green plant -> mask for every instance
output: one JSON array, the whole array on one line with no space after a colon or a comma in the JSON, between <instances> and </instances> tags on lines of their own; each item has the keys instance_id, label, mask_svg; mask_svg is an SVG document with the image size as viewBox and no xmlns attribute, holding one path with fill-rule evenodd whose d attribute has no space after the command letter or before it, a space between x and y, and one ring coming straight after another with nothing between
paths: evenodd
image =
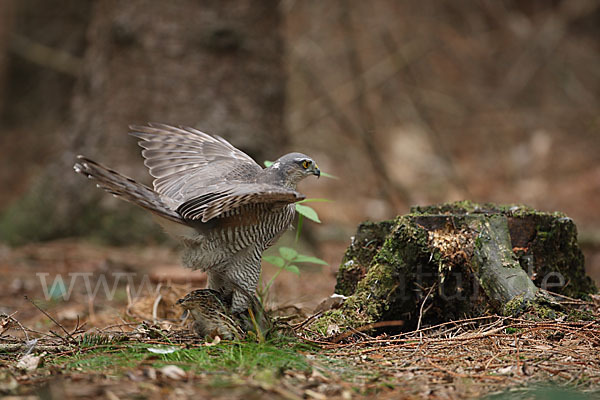
<instances>
[{"instance_id":1,"label":"green plant","mask_svg":"<svg viewBox=\"0 0 600 400\"><path fill-rule=\"evenodd\" d=\"M263 260L279 267L279 269L268 282L263 289L263 294L267 293L274 282L281 272L285 270L295 274L300 275L300 268L295 264L306 263L312 263L322 265L327 265L326 262L316 257L299 254L295 249L288 247L281 246L278 248L280 256L272 255L263 256Z\"/></svg>"}]
</instances>

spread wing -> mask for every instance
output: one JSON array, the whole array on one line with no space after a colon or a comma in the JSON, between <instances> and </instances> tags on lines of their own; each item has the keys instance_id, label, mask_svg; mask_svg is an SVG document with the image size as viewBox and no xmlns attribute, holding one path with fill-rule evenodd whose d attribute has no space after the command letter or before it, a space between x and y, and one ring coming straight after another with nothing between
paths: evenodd
<instances>
[{"instance_id":1,"label":"spread wing","mask_svg":"<svg viewBox=\"0 0 600 400\"><path fill-rule=\"evenodd\" d=\"M206 192L207 187L219 184L229 180L248 181L263 169L248 155L237 149L224 139L217 136L212 136L189 127L177 127L153 123L146 126L131 126L130 134L140 139L139 144L143 149L142 154L145 159L144 164L148 167L150 175L154 177L153 184L155 191L178 202L183 202Z\"/></svg>"},{"instance_id":2,"label":"spread wing","mask_svg":"<svg viewBox=\"0 0 600 400\"><path fill-rule=\"evenodd\" d=\"M303 200L305 196L293 190L273 185L248 183L248 184L239 183L212 188L206 188L206 193L183 203L177 208L177 212L186 220L199 220L206 222L221 215L235 214L237 209L241 210L244 206L256 204L267 205L283 205Z\"/></svg>"}]
</instances>

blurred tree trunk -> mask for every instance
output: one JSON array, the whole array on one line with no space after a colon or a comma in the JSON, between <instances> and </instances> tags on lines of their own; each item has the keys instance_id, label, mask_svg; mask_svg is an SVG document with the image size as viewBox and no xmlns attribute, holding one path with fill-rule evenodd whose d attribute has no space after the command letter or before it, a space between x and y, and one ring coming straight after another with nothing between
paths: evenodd
<instances>
[{"instance_id":1,"label":"blurred tree trunk","mask_svg":"<svg viewBox=\"0 0 600 400\"><path fill-rule=\"evenodd\" d=\"M72 172L75 154L82 153L138 179L146 176L135 140L127 135L128 125L151 121L190 126L223 136L259 160L276 158L286 141L283 130L284 72L279 10L275 1L253 2L246 0L232 2L216 0L198 2L193 0L163 1L139 0L126 1L107 0L95 3L87 36L89 43L83 61L83 69L73 99L71 109L72 118L62 135L65 151L62 158L49 167L37 186L22 205L23 211L12 210L13 214L35 216L36 220L25 224L31 228L45 220L44 227L36 227L36 231L15 234L19 239L43 239L85 232L87 223L93 229L99 229L98 223L129 238L127 227L138 233L143 229L131 224L115 229L114 222L107 222L107 217L100 218L105 207L113 208L110 198ZM128 217L131 211L122 201L109 215L123 211ZM12 218L10 225L18 231L19 222Z\"/></svg>"},{"instance_id":2,"label":"blurred tree trunk","mask_svg":"<svg viewBox=\"0 0 600 400\"><path fill-rule=\"evenodd\" d=\"M13 17L13 4L11 0L0 1L0 116L3 109L5 98L5 85L8 55L8 49Z\"/></svg>"},{"instance_id":3,"label":"blurred tree trunk","mask_svg":"<svg viewBox=\"0 0 600 400\"><path fill-rule=\"evenodd\" d=\"M8 206L26 193L31 184L31 180L56 157L57 152L62 152L65 146L58 138L69 113L72 95L81 67L81 61L87 43L85 37L91 13L91 0L7 0L0 2L0 71L2 75L0 85L0 129L2 133L0 137L0 210Z\"/></svg>"}]
</instances>

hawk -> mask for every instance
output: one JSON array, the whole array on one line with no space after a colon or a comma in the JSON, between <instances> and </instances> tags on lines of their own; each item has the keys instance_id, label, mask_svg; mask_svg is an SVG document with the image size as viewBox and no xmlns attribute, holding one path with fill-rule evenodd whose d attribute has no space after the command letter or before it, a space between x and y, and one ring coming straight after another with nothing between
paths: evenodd
<instances>
[{"instance_id":1,"label":"hawk","mask_svg":"<svg viewBox=\"0 0 600 400\"><path fill-rule=\"evenodd\" d=\"M74 166L75 171L96 181L97 186L125 200L147 209L159 217L159 221L167 231L179 236L184 245L183 262L188 268L204 270L208 277L208 288L219 292L230 306L230 312L236 314L246 310L255 294L260 274L262 253L269 247L290 227L295 215L294 203L306 197L296 191L297 184L307 176L320 176L320 171L314 160L302 153L288 153L264 169L250 157L219 136L206 134L190 127L175 127L162 124L149 124L145 126L131 126L130 134L138 138L145 164L154 180L152 188L137 182L82 155Z\"/></svg>"}]
</instances>

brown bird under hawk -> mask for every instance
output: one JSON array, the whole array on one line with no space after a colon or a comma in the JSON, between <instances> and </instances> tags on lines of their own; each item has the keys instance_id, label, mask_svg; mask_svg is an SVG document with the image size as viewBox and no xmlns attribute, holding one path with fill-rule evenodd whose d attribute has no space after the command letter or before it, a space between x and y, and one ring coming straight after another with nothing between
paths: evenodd
<instances>
[{"instance_id":1,"label":"brown bird under hawk","mask_svg":"<svg viewBox=\"0 0 600 400\"><path fill-rule=\"evenodd\" d=\"M185 246L183 257L184 264L191 268L206 271L208 276L208 288L219 292L230 306L231 314L245 311L256 291L261 269L261 258L263 251L272 245L291 226L295 213L294 203L305 198L296 189L297 184L308 175L320 176L320 170L311 158L301 153L286 154L264 169L250 157L219 136L212 136L192 128L171 126L160 124L149 124L145 126L131 126L130 134L140 139L145 164L154 180L152 189L82 156L74 166L75 171L96 181L97 186L123 199L143 207L162 218L167 230L180 236ZM185 229L174 231L172 224Z\"/></svg>"}]
</instances>

